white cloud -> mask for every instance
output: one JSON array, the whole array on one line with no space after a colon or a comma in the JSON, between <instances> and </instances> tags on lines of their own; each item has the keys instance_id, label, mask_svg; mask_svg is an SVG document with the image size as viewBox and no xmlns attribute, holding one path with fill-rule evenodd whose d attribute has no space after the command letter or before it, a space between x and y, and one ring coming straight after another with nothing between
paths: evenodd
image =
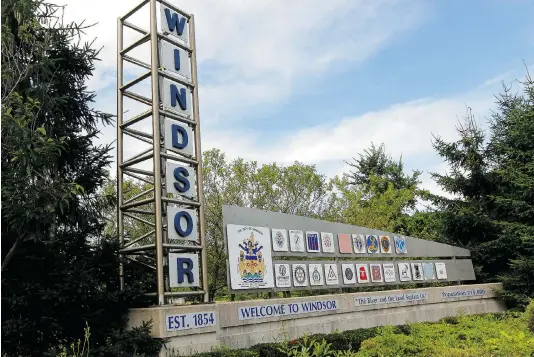
<instances>
[{"instance_id":1,"label":"white cloud","mask_svg":"<svg viewBox=\"0 0 534 357\"><path fill-rule=\"evenodd\" d=\"M273 158L285 163L295 160L311 163L345 160L369 147L371 143L385 143L389 152L395 156L411 157L432 152L431 144L432 134L440 135L447 140L455 138L455 125L459 117L466 113L466 104L471 105L476 113L484 115L494 99L489 95L484 100L470 94L462 97L439 99L423 99L405 103L396 104L388 108L354 117L347 117L331 125L326 124L307 128L279 137L267 137L262 133L252 132L244 133L231 131L225 132L208 132L205 138L209 146L223 148L230 155L234 154L248 158L254 158L267 161Z\"/></svg>"},{"instance_id":2,"label":"white cloud","mask_svg":"<svg viewBox=\"0 0 534 357\"><path fill-rule=\"evenodd\" d=\"M425 18L429 4L412 0L379 0L369 1L343 0L321 1L317 0L269 1L230 0L226 1L204 0L184 4L184 9L195 14L197 35L198 56L202 80L200 92L203 150L215 147L222 149L230 159L240 157L262 163L276 161L282 164L289 164L296 160L317 165L320 172L332 176L347 171L347 166L343 163L373 143L385 143L389 153L396 157L402 155L414 168L433 171L432 167L442 168L431 146L432 133L440 135L447 140L454 140L456 119L466 113L466 105L471 106L476 114L483 117L492 105L495 82L503 77L495 77L469 93L448 98L426 98L393 105L387 108L352 117L348 112L344 118L325 118L330 125L302 128L292 133L285 132L268 134L240 128L236 119L254 108L286 100L290 97L297 82L321 77L348 64L353 68L372 56L401 33L417 27ZM116 19L137 4L139 0L127 1L93 0L89 7L87 2L70 0L66 15L68 20L99 21L98 25L88 31L88 37L98 37L97 44L104 46L101 54L102 62L97 64L96 76L90 82L91 87L100 90L115 81L116 47ZM115 107L115 96L100 96L98 108L113 112ZM422 186L436 192L437 187L425 173ZM115 134L114 128L105 128L103 141L110 142ZM127 44L139 37L131 32L125 32ZM142 27L143 22L138 18L131 21ZM135 146L126 147L127 153L134 153ZM424 159L425 165L416 165L419 158ZM148 85L143 84L143 90L147 95ZM132 105L124 108L133 110Z\"/></svg>"},{"instance_id":3,"label":"white cloud","mask_svg":"<svg viewBox=\"0 0 534 357\"><path fill-rule=\"evenodd\" d=\"M427 4L416 0L333 0L329 1L315 0L266 0L262 1L236 0L205 0L188 3L175 2L195 15L198 58L201 73L205 78L200 87L201 113L204 121L212 122L218 119L228 120L233 119L250 107L278 101L291 95L294 83L300 78L320 76L340 63L357 64L367 59L399 33L414 28L423 20ZM89 3L78 0L59 0L68 4L65 15L68 21L86 19L88 23L99 22L96 26L87 30L87 38L97 37L96 46L104 46L101 55L102 62L96 65L96 75L89 83L96 91L115 81L116 49L116 20L137 4L139 0L121 1L93 0ZM148 29L148 5L136 17L128 20ZM140 36L130 30L125 30L125 46ZM148 46L140 55L148 59Z\"/></svg>"}]
</instances>

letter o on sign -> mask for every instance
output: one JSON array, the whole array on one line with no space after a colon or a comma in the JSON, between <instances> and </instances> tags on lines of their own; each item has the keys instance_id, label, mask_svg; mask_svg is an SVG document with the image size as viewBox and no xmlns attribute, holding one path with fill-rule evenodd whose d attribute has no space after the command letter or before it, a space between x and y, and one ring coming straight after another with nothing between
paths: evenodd
<instances>
[{"instance_id":1,"label":"letter o on sign","mask_svg":"<svg viewBox=\"0 0 534 357\"><path fill-rule=\"evenodd\" d=\"M193 221L191 216L188 212L184 211L180 211L175 214L174 219L174 227L176 231L180 236L185 238L191 234L193 229ZM182 218L184 218L186 223L186 228L184 231L182 228Z\"/></svg>"},{"instance_id":2,"label":"letter o on sign","mask_svg":"<svg viewBox=\"0 0 534 357\"><path fill-rule=\"evenodd\" d=\"M167 230L169 239L177 239L182 240L197 241L197 213L195 210L187 209L181 207L169 205L167 209Z\"/></svg>"}]
</instances>

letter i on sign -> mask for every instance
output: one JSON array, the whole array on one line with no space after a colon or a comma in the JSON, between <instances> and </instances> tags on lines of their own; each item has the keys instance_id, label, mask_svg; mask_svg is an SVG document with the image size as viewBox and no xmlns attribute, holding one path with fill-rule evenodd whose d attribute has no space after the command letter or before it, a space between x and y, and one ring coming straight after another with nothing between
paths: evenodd
<instances>
[{"instance_id":1,"label":"letter i on sign","mask_svg":"<svg viewBox=\"0 0 534 357\"><path fill-rule=\"evenodd\" d=\"M188 52L183 49L176 46L163 40L159 42L159 49L160 67L172 74L177 74L184 77L190 81L191 79L191 65L190 56Z\"/></svg>"}]
</instances>

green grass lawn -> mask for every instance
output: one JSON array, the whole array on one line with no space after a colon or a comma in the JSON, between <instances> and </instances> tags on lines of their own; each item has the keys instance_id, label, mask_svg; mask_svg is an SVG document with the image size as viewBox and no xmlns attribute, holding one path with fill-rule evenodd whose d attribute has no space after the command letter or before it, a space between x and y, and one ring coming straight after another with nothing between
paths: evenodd
<instances>
[{"instance_id":1,"label":"green grass lawn","mask_svg":"<svg viewBox=\"0 0 534 357\"><path fill-rule=\"evenodd\" d=\"M195 356L234 357L282 357L286 356L307 357L409 357L417 356L432 357L534 357L534 305L532 302L525 313L512 312L469 316L461 314L457 317L446 318L437 323L416 323L399 326L389 326L366 329L361 329L329 334L306 336L300 339L277 344L273 343L262 344L243 350L218 349L209 353L199 354Z\"/></svg>"}]
</instances>

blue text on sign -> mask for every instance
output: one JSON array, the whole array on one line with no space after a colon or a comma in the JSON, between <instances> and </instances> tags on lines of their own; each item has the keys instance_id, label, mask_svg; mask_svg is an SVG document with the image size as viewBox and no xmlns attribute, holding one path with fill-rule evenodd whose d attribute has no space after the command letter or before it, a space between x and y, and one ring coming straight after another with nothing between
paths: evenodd
<instances>
[{"instance_id":1,"label":"blue text on sign","mask_svg":"<svg viewBox=\"0 0 534 357\"><path fill-rule=\"evenodd\" d=\"M293 315L310 313L324 311L331 311L338 310L338 304L337 300L323 300L319 301L315 301L295 303L266 305L247 307L240 307L238 311L240 321L241 320L258 319L271 317Z\"/></svg>"},{"instance_id":2,"label":"blue text on sign","mask_svg":"<svg viewBox=\"0 0 534 357\"><path fill-rule=\"evenodd\" d=\"M186 22L186 18L174 12L171 13L171 9L165 8L164 13L165 11L165 15L167 22L168 27L171 32L174 32L176 28L176 32L179 37L183 34L185 27Z\"/></svg>"},{"instance_id":3,"label":"blue text on sign","mask_svg":"<svg viewBox=\"0 0 534 357\"><path fill-rule=\"evenodd\" d=\"M216 317L214 311L208 312L203 312L180 314L166 315L166 331L175 331L191 329L207 327L214 326L216 325Z\"/></svg>"},{"instance_id":4,"label":"blue text on sign","mask_svg":"<svg viewBox=\"0 0 534 357\"><path fill-rule=\"evenodd\" d=\"M187 92L185 88L178 88L175 84L171 84L170 86L171 106L175 108L177 103L182 110L187 110Z\"/></svg>"},{"instance_id":5,"label":"blue text on sign","mask_svg":"<svg viewBox=\"0 0 534 357\"><path fill-rule=\"evenodd\" d=\"M176 124L172 124L171 128L172 136L172 146L177 149L183 149L187 147L189 140L188 134L184 127L180 125Z\"/></svg>"},{"instance_id":6,"label":"blue text on sign","mask_svg":"<svg viewBox=\"0 0 534 357\"><path fill-rule=\"evenodd\" d=\"M177 271L178 283L180 284L184 283L185 279L183 278L187 277L187 282L192 285L195 281L193 273L194 264L191 258L179 258L181 257L177 258Z\"/></svg>"}]
</instances>

